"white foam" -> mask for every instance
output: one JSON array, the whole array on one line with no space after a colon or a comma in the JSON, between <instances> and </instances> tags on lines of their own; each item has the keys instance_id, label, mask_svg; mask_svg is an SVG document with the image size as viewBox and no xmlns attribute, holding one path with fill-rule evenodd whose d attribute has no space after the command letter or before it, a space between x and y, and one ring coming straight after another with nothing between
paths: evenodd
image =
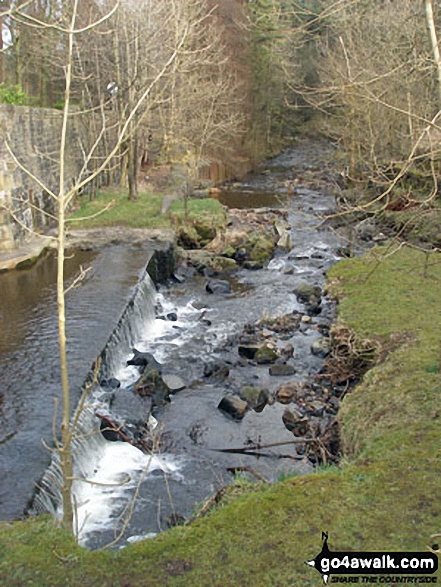
<instances>
[{"instance_id":1,"label":"white foam","mask_svg":"<svg viewBox=\"0 0 441 587\"><path fill-rule=\"evenodd\" d=\"M73 484L73 493L76 510L75 526L77 531L80 544L84 544L91 532L114 528L118 521L118 517L124 514L124 510L129 506L134 494L134 490L149 474L158 469L170 474L178 470L178 464L171 457L153 456L145 454L130 444L123 442L109 442L103 441L97 450L96 444L92 453L82 455L79 468L82 472L82 480L75 480Z\"/></svg>"}]
</instances>

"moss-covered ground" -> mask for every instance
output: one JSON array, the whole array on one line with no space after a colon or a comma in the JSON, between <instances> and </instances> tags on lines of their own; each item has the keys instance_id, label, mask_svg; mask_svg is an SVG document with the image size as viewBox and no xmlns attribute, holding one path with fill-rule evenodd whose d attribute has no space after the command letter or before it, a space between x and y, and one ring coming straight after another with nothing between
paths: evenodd
<instances>
[{"instance_id":1,"label":"moss-covered ground","mask_svg":"<svg viewBox=\"0 0 441 587\"><path fill-rule=\"evenodd\" d=\"M71 538L45 518L0 525L0 583L9 587L29 586L108 587L177 586L245 586L258 587L317 586L322 584L320 576L303 562L318 554L321 547L321 531L329 531L329 544L332 550L389 551L424 551L441 540L430 536L441 532L441 297L441 258L434 255L425 277L422 270L425 256L406 248L376 266L371 257L347 260L334 267L329 274L330 291L340 299L338 319L366 337L378 337L391 350L384 360L368 372L359 386L345 398L340 412L346 456L340 468L329 467L308 476L291 478L273 486L260 485L233 500L229 499L208 516L189 526L176 528L157 537L115 552L88 552L76 546Z\"/></svg>"},{"instance_id":2,"label":"moss-covered ground","mask_svg":"<svg viewBox=\"0 0 441 587\"><path fill-rule=\"evenodd\" d=\"M110 190L100 192L97 198L91 200L84 196L80 200L78 209L70 215L68 222L72 228L92 228L108 226L124 226L134 228L159 228L172 226L185 218L185 208L183 199L173 201L166 213L161 215L161 211L164 195L151 192L140 192L137 201L133 202L128 199L127 190L108 189ZM199 219L222 220L224 216L223 206L215 199L207 198L200 199L188 199L188 216L189 220Z\"/></svg>"}]
</instances>

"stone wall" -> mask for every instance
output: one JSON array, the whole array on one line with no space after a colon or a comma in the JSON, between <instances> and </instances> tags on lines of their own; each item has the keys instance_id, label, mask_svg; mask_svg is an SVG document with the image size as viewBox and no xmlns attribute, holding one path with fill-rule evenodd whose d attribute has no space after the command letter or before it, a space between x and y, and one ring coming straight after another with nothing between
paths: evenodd
<instances>
[{"instance_id":1,"label":"stone wall","mask_svg":"<svg viewBox=\"0 0 441 587\"><path fill-rule=\"evenodd\" d=\"M0 104L0 251L12 250L24 243L35 233L45 234L55 223L54 216L56 209L54 199L18 165L8 151L6 141L10 146L12 151L17 159L33 174L37 177L51 190L57 193L59 181L58 167L59 163L58 156L61 131L62 113L56 110L6 105ZM74 129L68 137L67 178L68 188L78 173L80 161L79 139Z\"/></svg>"}]
</instances>

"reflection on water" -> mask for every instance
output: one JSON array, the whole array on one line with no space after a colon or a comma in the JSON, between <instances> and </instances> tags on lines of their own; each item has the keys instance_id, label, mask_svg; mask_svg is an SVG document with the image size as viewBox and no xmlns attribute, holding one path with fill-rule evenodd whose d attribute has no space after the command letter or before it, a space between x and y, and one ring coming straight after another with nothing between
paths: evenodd
<instances>
[{"instance_id":1,"label":"reflection on water","mask_svg":"<svg viewBox=\"0 0 441 587\"><path fill-rule=\"evenodd\" d=\"M0 481L0 520L20 516L33 491L34 483L43 473L51 457L40 441L52 444L52 424L54 409L54 399L60 396L58 340L56 309L56 255L50 254L30 269L0 274L0 452L2 475ZM72 406L76 405L81 387L94 359L99 355L123 310L131 288L137 281L139 272L147 262L147 251L113 246L101 252L76 252L68 255L66 262L66 284L71 283L79 271L80 266L93 266L85 280L68 294L66 301L69 374L72 394Z\"/></svg>"}]
</instances>

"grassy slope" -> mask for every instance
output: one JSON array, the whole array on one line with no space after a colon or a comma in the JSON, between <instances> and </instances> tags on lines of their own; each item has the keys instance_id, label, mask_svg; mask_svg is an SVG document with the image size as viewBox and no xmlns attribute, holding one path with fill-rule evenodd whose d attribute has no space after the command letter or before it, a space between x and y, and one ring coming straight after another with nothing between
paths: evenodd
<instances>
[{"instance_id":1,"label":"grassy slope","mask_svg":"<svg viewBox=\"0 0 441 587\"><path fill-rule=\"evenodd\" d=\"M137 202L130 202L124 190L109 190L101 192L97 199L90 201L83 197L81 208L71 215L68 222L72 228L90 228L106 226L125 226L133 228L151 228L170 227L171 223L184 216L184 200L175 200L166 214L160 214L163 195L147 192L140 193ZM191 199L187 202L190 219L206 215L216 218L223 218L223 208L216 199ZM108 210L104 209L112 203L115 202ZM95 217L87 219L81 219L89 216ZM103 210L105 211L98 215L94 216Z\"/></svg>"},{"instance_id":2,"label":"grassy slope","mask_svg":"<svg viewBox=\"0 0 441 587\"><path fill-rule=\"evenodd\" d=\"M118 552L89 553L75 547L69 538L45 519L1 526L0 551L0 577L5 576L5 585L72 586L104 585L113 587L170 586L315 586L322 582L317 573L305 565L303 561L318 554L322 529L330 532L330 549L422 551L430 543L429 536L441 531L441 495L440 428L441 414L440 335L441 313L440 297L441 264L432 266L428 279L421 276L422 257L416 252L405 250L383 262L366 282L364 278L373 265L365 259L349 260L339 264L330 273L331 289L340 296L339 319L355 328L361 335L388 337L396 332L406 333L407 343L389 355L387 360L370 371L360 386L343 402L341 417L348 455L342 469L331 468L306 477L298 477L271 487L263 487L239 498L189 527L175 529L152 540L137 544Z\"/></svg>"}]
</instances>

